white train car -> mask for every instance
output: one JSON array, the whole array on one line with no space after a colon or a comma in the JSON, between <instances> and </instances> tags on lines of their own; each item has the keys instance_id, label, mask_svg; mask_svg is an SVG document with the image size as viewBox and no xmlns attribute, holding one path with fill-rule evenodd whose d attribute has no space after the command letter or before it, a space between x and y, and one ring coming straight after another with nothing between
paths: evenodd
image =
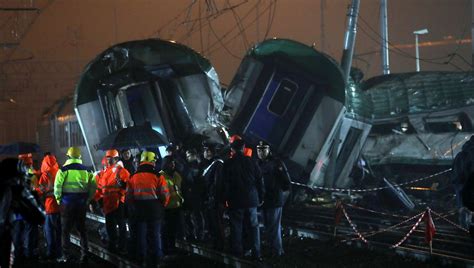
<instances>
[{"instance_id":1,"label":"white train car","mask_svg":"<svg viewBox=\"0 0 474 268\"><path fill-rule=\"evenodd\" d=\"M61 165L67 160L66 153L68 148L72 146L81 147L83 163L87 166L92 167L92 162L85 146L84 138L82 134L75 114L73 108L72 95L57 100L52 106L46 109L42 115L42 119L37 131L37 142L40 146L43 152L51 152L56 156L59 164Z\"/></svg>"}]
</instances>

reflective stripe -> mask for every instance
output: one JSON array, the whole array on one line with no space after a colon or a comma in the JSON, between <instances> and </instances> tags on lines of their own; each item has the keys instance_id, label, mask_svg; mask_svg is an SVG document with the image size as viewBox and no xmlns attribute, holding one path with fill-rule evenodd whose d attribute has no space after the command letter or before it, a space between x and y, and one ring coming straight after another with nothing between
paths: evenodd
<instances>
[{"instance_id":1,"label":"reflective stripe","mask_svg":"<svg viewBox=\"0 0 474 268\"><path fill-rule=\"evenodd\" d=\"M139 196L134 196L134 199L137 200L156 200L159 198L155 195L137 195Z\"/></svg>"},{"instance_id":2,"label":"reflective stripe","mask_svg":"<svg viewBox=\"0 0 474 268\"><path fill-rule=\"evenodd\" d=\"M136 193L144 193L149 192L147 193L152 193L156 192L157 189L151 188L143 188L141 189L134 189L133 191Z\"/></svg>"},{"instance_id":3,"label":"reflective stripe","mask_svg":"<svg viewBox=\"0 0 474 268\"><path fill-rule=\"evenodd\" d=\"M157 189L157 190L161 192L168 193L169 193L169 190L167 186L162 186Z\"/></svg>"},{"instance_id":4,"label":"reflective stripe","mask_svg":"<svg viewBox=\"0 0 474 268\"><path fill-rule=\"evenodd\" d=\"M71 188L65 188L67 189L63 189L63 193L88 193L88 190L87 189L75 188L77 189Z\"/></svg>"},{"instance_id":5,"label":"reflective stripe","mask_svg":"<svg viewBox=\"0 0 474 268\"><path fill-rule=\"evenodd\" d=\"M83 185L87 183L78 182L68 181L63 183L63 187L75 186L80 187L85 186Z\"/></svg>"},{"instance_id":6,"label":"reflective stripe","mask_svg":"<svg viewBox=\"0 0 474 268\"><path fill-rule=\"evenodd\" d=\"M218 162L220 162L222 164L225 162L221 159L217 159L215 160L204 170L202 175L205 176L206 176L208 172L211 168L211 167Z\"/></svg>"}]
</instances>

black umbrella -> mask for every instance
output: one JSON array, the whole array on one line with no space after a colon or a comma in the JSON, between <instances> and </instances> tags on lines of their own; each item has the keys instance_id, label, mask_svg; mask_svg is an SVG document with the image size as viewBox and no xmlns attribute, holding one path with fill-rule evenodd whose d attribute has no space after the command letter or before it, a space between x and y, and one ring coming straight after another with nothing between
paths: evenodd
<instances>
[{"instance_id":1,"label":"black umbrella","mask_svg":"<svg viewBox=\"0 0 474 268\"><path fill-rule=\"evenodd\" d=\"M17 143L13 143L4 145L0 145L0 155L16 155L30 153L35 153L40 152L40 146L34 143L20 142L15 142Z\"/></svg>"},{"instance_id":2,"label":"black umbrella","mask_svg":"<svg viewBox=\"0 0 474 268\"><path fill-rule=\"evenodd\" d=\"M105 137L97 146L97 149L103 150L114 149L123 149L136 148L153 147L167 144L166 140L162 137L160 133L152 129L150 125L143 126L135 126L121 129L114 132Z\"/></svg>"}]
</instances>

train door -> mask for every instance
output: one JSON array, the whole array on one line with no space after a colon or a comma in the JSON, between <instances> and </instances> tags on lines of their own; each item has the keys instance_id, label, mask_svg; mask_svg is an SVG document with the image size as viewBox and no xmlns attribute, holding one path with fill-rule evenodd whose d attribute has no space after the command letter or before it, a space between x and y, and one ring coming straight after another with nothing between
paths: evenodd
<instances>
[{"instance_id":1,"label":"train door","mask_svg":"<svg viewBox=\"0 0 474 268\"><path fill-rule=\"evenodd\" d=\"M244 129L243 134L255 143L259 140L264 140L278 148L282 148L287 137L287 133L291 133L299 115L304 107L307 99L311 96L314 91L314 87L311 82L301 75L281 70L276 69L273 74L269 82L248 123Z\"/></svg>"},{"instance_id":2,"label":"train door","mask_svg":"<svg viewBox=\"0 0 474 268\"><path fill-rule=\"evenodd\" d=\"M117 92L116 98L117 108L122 126L125 127L136 125L143 125L145 122L149 122L154 129L166 137L167 134L164 129L162 118L158 109L158 105L156 101L156 97L153 91L153 86L148 82L144 82L142 83L122 88Z\"/></svg>"}]
</instances>

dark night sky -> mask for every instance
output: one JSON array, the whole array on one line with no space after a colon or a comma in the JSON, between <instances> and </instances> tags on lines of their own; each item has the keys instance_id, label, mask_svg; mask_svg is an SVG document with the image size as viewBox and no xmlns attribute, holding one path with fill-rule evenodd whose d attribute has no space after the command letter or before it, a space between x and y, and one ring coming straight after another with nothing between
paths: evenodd
<instances>
[{"instance_id":1,"label":"dark night sky","mask_svg":"<svg viewBox=\"0 0 474 268\"><path fill-rule=\"evenodd\" d=\"M317 48L329 54L339 61L341 56L349 0L326 0L324 10L324 27L321 27L321 0L218 0L210 1L198 0L189 8L191 0L50 0L35 1L39 7L46 7L35 19L30 27L24 31L20 46L15 49L9 59L14 60L29 59L5 63L0 78L2 82L0 93L1 98L14 98L18 104L0 102L0 143L18 140L34 140L36 127L41 112L55 100L71 93L83 67L99 53L111 45L124 41L154 37L168 38L189 45L211 60L223 83L229 83L240 62L240 58L252 44L262 40L268 30L267 37L291 38L309 45L315 43ZM443 45L424 46L420 48L420 58L436 58L435 63L421 62L421 70L466 70L470 68L460 57L466 58L470 65L471 53L470 40L458 46L455 40L470 39L471 0L388 0L389 40L394 46L402 45L401 51L391 52L390 57L392 73L415 71L414 30L428 28L430 33L421 37L420 42L445 41ZM353 65L363 69L366 78L381 74L380 54L370 52L379 50L379 0L362 0L355 55L370 53L363 56L358 56ZM238 5L232 13L230 9L216 17L216 10L221 10L230 5ZM448 64L442 64L448 59L447 55L455 52L459 54ZM0 14L0 23L8 18L7 14ZM0 1L4 6L15 1ZM206 6L206 2L214 2L216 6ZM217 40L216 35L225 44L225 48ZM5 60L8 50L0 56Z\"/></svg>"}]
</instances>

